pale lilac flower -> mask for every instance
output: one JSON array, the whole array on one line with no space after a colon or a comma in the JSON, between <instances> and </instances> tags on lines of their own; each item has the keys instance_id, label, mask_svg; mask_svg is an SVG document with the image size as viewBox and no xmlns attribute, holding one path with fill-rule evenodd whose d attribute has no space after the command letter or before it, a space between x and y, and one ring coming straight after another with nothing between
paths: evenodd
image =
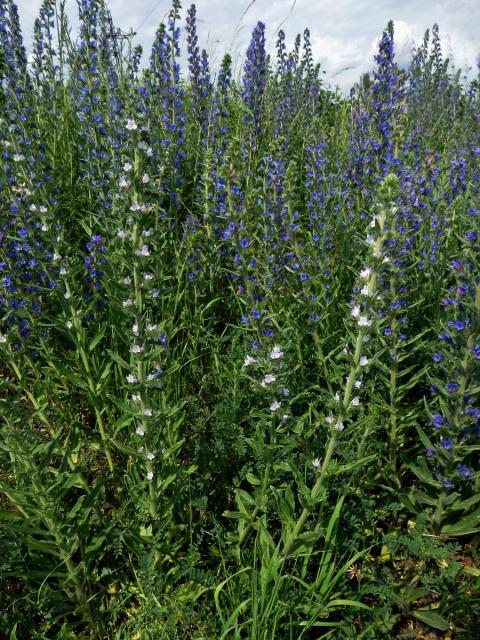
<instances>
[{"instance_id":1,"label":"pale lilac flower","mask_svg":"<svg viewBox=\"0 0 480 640\"><path fill-rule=\"evenodd\" d=\"M274 412L281 408L281 403L277 401L275 401L270 405L270 409L273 413Z\"/></svg>"},{"instance_id":2,"label":"pale lilac flower","mask_svg":"<svg viewBox=\"0 0 480 640\"><path fill-rule=\"evenodd\" d=\"M152 473L151 471L147 473L147 480L150 481L152 480L154 476L153 471Z\"/></svg>"},{"instance_id":3,"label":"pale lilac flower","mask_svg":"<svg viewBox=\"0 0 480 640\"><path fill-rule=\"evenodd\" d=\"M371 319L369 319L365 316L360 316L358 320L359 327L360 326L371 326L373 323Z\"/></svg>"},{"instance_id":4,"label":"pale lilac flower","mask_svg":"<svg viewBox=\"0 0 480 640\"><path fill-rule=\"evenodd\" d=\"M137 380L136 376L132 374L128 374L126 378L126 379L129 384L133 384L137 383L138 380Z\"/></svg>"},{"instance_id":5,"label":"pale lilac flower","mask_svg":"<svg viewBox=\"0 0 480 640\"><path fill-rule=\"evenodd\" d=\"M369 362L367 357L366 356L362 356L359 361L360 366L366 366L368 363Z\"/></svg>"},{"instance_id":6,"label":"pale lilac flower","mask_svg":"<svg viewBox=\"0 0 480 640\"><path fill-rule=\"evenodd\" d=\"M269 355L271 359L278 359L283 357L284 355L279 345L275 345Z\"/></svg>"},{"instance_id":7,"label":"pale lilac flower","mask_svg":"<svg viewBox=\"0 0 480 640\"><path fill-rule=\"evenodd\" d=\"M244 361L243 366L246 367L256 362L256 359L249 355L246 355Z\"/></svg>"},{"instance_id":8,"label":"pale lilac flower","mask_svg":"<svg viewBox=\"0 0 480 640\"><path fill-rule=\"evenodd\" d=\"M140 426L139 425L136 429L135 433L140 436L144 436L145 434L145 433L144 429Z\"/></svg>"},{"instance_id":9,"label":"pale lilac flower","mask_svg":"<svg viewBox=\"0 0 480 640\"><path fill-rule=\"evenodd\" d=\"M153 410L150 408L145 408L143 412L143 415L149 417L151 417L153 414Z\"/></svg>"},{"instance_id":10,"label":"pale lilac flower","mask_svg":"<svg viewBox=\"0 0 480 640\"><path fill-rule=\"evenodd\" d=\"M340 432L344 430L345 427L343 422L339 421L334 426L334 428L335 430Z\"/></svg>"},{"instance_id":11,"label":"pale lilac flower","mask_svg":"<svg viewBox=\"0 0 480 640\"><path fill-rule=\"evenodd\" d=\"M314 458L312 461L312 463L313 467L319 469L321 466L322 462L320 458Z\"/></svg>"},{"instance_id":12,"label":"pale lilac flower","mask_svg":"<svg viewBox=\"0 0 480 640\"><path fill-rule=\"evenodd\" d=\"M269 384L274 383L276 380L276 376L272 374L267 374L261 382L260 385L261 386L264 388Z\"/></svg>"},{"instance_id":13,"label":"pale lilac flower","mask_svg":"<svg viewBox=\"0 0 480 640\"><path fill-rule=\"evenodd\" d=\"M359 316L360 314L360 307L357 305L356 305L352 308L351 313L351 315L355 318Z\"/></svg>"},{"instance_id":14,"label":"pale lilac flower","mask_svg":"<svg viewBox=\"0 0 480 640\"><path fill-rule=\"evenodd\" d=\"M372 272L370 268L366 267L368 268L364 268L360 273L360 277L363 279L367 280L370 276Z\"/></svg>"},{"instance_id":15,"label":"pale lilac flower","mask_svg":"<svg viewBox=\"0 0 480 640\"><path fill-rule=\"evenodd\" d=\"M123 240L128 238L128 235L126 231L121 229L117 233L117 237L118 237Z\"/></svg>"},{"instance_id":16,"label":"pale lilac flower","mask_svg":"<svg viewBox=\"0 0 480 640\"><path fill-rule=\"evenodd\" d=\"M361 388L362 384L363 383L359 380L355 380L354 383L354 387L357 389Z\"/></svg>"},{"instance_id":17,"label":"pale lilac flower","mask_svg":"<svg viewBox=\"0 0 480 640\"><path fill-rule=\"evenodd\" d=\"M152 460L155 459L155 454L151 452L149 452L146 457L147 457L148 460Z\"/></svg>"},{"instance_id":18,"label":"pale lilac flower","mask_svg":"<svg viewBox=\"0 0 480 640\"><path fill-rule=\"evenodd\" d=\"M123 166L123 170L126 172L128 172L132 170L133 166L130 162L125 162Z\"/></svg>"},{"instance_id":19,"label":"pale lilac flower","mask_svg":"<svg viewBox=\"0 0 480 640\"><path fill-rule=\"evenodd\" d=\"M123 301L122 304L123 307L128 307L133 305L134 303L135 302L131 299L127 299Z\"/></svg>"},{"instance_id":20,"label":"pale lilac flower","mask_svg":"<svg viewBox=\"0 0 480 640\"><path fill-rule=\"evenodd\" d=\"M352 406L359 406L360 402L360 398L357 396L353 398L351 402Z\"/></svg>"},{"instance_id":21,"label":"pale lilac flower","mask_svg":"<svg viewBox=\"0 0 480 640\"><path fill-rule=\"evenodd\" d=\"M144 245L134 253L138 256L148 257L150 254L149 249L147 245Z\"/></svg>"},{"instance_id":22,"label":"pale lilac flower","mask_svg":"<svg viewBox=\"0 0 480 640\"><path fill-rule=\"evenodd\" d=\"M144 350L144 348L142 346L138 345L133 345L131 350L133 351L131 352L138 354L143 352Z\"/></svg>"},{"instance_id":23,"label":"pale lilac flower","mask_svg":"<svg viewBox=\"0 0 480 640\"><path fill-rule=\"evenodd\" d=\"M329 424L333 424L334 420L333 416L330 415L326 417L326 422Z\"/></svg>"},{"instance_id":24,"label":"pale lilac flower","mask_svg":"<svg viewBox=\"0 0 480 640\"><path fill-rule=\"evenodd\" d=\"M136 130L137 129L137 125L134 119L127 119L126 129L130 131Z\"/></svg>"},{"instance_id":25,"label":"pale lilac flower","mask_svg":"<svg viewBox=\"0 0 480 640\"><path fill-rule=\"evenodd\" d=\"M139 328L138 324L134 324L132 328L132 332L134 336L138 337L139 335Z\"/></svg>"},{"instance_id":26,"label":"pale lilac flower","mask_svg":"<svg viewBox=\"0 0 480 640\"><path fill-rule=\"evenodd\" d=\"M142 182L143 184L147 184L149 183L150 179L149 175L145 173L142 178Z\"/></svg>"},{"instance_id":27,"label":"pale lilac flower","mask_svg":"<svg viewBox=\"0 0 480 640\"><path fill-rule=\"evenodd\" d=\"M125 285L130 286L132 282L132 280L130 276L126 276L123 281Z\"/></svg>"}]
</instances>

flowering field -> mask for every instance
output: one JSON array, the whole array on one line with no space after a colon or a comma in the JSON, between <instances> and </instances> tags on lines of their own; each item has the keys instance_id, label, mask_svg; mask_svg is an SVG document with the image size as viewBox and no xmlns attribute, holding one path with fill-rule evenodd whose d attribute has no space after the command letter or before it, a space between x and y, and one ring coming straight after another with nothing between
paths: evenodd
<instances>
[{"instance_id":1,"label":"flowering field","mask_svg":"<svg viewBox=\"0 0 480 640\"><path fill-rule=\"evenodd\" d=\"M36 23L32 54L28 64L14 1L0 1L0 637L7 639L186 640L477 639L480 613L480 437L480 79L466 80L443 56L436 24L405 70L396 66L393 25L385 29L372 68L346 97L327 88L313 57L308 30L291 42L280 30L274 56L266 54L265 25L258 22L236 77L230 55L215 69L198 43L196 7L185 10L174 0L167 22L159 26L150 58L114 29L104 0L81 0L79 34L70 31L61 1L45 0Z\"/></svg>"}]
</instances>

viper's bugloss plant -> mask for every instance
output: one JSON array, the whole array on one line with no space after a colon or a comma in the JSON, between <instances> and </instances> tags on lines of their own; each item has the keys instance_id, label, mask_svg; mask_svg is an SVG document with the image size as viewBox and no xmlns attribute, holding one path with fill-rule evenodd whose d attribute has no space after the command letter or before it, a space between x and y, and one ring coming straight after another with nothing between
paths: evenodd
<instances>
[{"instance_id":1,"label":"viper's bugloss plant","mask_svg":"<svg viewBox=\"0 0 480 640\"><path fill-rule=\"evenodd\" d=\"M253 640L422 636L428 626L454 637L477 638L478 607L480 315L479 251L480 179L480 81L462 78L445 56L436 24L413 54L411 65L400 66L392 22L380 37L372 66L347 96L328 87L316 55L315 25L293 39L280 29L274 57L269 56L268 25L258 20L243 59L226 53L221 61L202 39L203 26L194 4L185 10L174 0L157 29L146 60L133 35L116 28L106 0L78 0L78 34L68 24L65 0L43 0L35 24L31 52L25 48L14 0L0 1L0 636L13 639L246 638Z\"/></svg>"}]
</instances>

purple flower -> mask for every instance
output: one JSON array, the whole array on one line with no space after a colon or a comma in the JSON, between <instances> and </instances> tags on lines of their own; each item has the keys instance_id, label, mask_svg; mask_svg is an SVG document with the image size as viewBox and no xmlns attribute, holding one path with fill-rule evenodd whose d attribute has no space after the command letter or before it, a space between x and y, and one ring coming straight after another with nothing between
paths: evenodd
<instances>
[{"instance_id":1,"label":"purple flower","mask_svg":"<svg viewBox=\"0 0 480 640\"><path fill-rule=\"evenodd\" d=\"M444 420L442 416L440 414L436 413L437 414L433 414L432 419L432 424L437 428L439 428L443 426L444 424Z\"/></svg>"},{"instance_id":2,"label":"purple flower","mask_svg":"<svg viewBox=\"0 0 480 640\"><path fill-rule=\"evenodd\" d=\"M458 383L451 381L446 385L446 388L449 393L453 393L457 392L460 386Z\"/></svg>"}]
</instances>

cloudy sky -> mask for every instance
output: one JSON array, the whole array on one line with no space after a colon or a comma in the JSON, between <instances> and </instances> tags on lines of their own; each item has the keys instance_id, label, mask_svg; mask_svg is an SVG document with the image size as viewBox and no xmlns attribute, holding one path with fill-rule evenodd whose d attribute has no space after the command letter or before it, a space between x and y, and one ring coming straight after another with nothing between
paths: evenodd
<instances>
[{"instance_id":1,"label":"cloudy sky","mask_svg":"<svg viewBox=\"0 0 480 640\"><path fill-rule=\"evenodd\" d=\"M379 36L389 20L394 20L397 59L405 65L409 59L412 48L422 40L425 30L437 22L440 28L444 53L452 58L457 68L473 68L480 51L478 28L480 24L480 0L196 0L200 45L208 50L214 63L218 64L225 52L229 50L240 70L252 29L259 19L267 24L268 48L274 52L276 33L280 27L286 32L287 40L293 42L295 35L306 27L310 29L314 56L325 72L324 78L346 91L359 77L361 73L372 68L372 58ZM137 32L135 41L149 51L158 25L168 13L170 0L110 0L109 4L115 25L126 31L132 29ZM42 0L17 0L23 32L28 47L36 15ZM66 5L75 25L77 12L76 0L66 0Z\"/></svg>"}]
</instances>

